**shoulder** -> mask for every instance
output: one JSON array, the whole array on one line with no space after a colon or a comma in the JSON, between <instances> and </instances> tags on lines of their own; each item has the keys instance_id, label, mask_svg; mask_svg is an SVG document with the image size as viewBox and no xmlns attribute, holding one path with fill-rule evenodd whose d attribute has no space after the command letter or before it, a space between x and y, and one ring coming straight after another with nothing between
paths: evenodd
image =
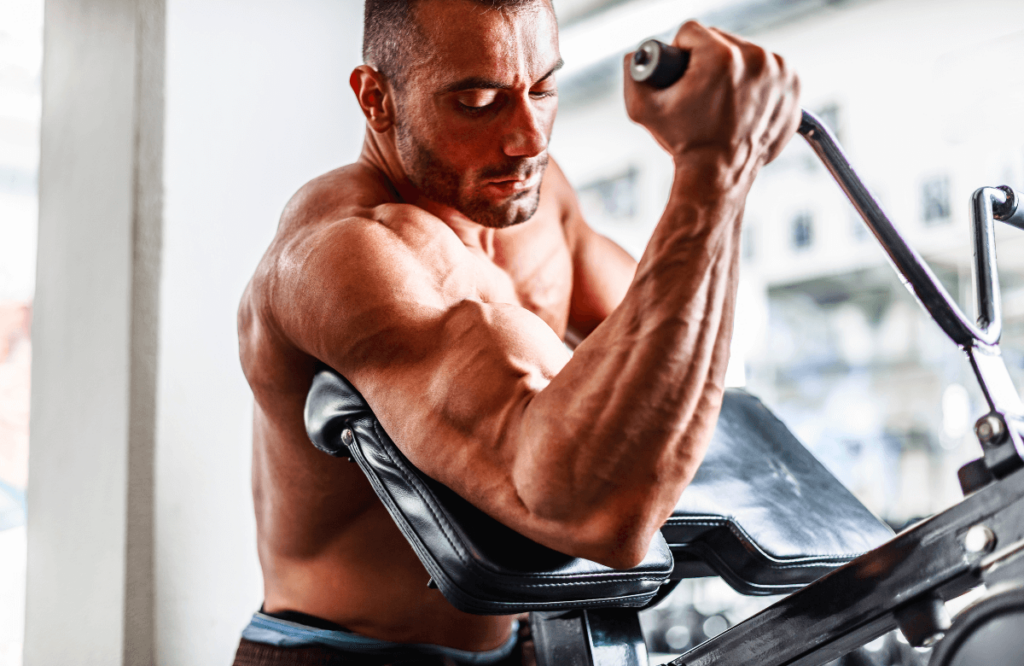
<instances>
[{"instance_id":1,"label":"shoulder","mask_svg":"<svg viewBox=\"0 0 1024 666\"><path fill-rule=\"evenodd\" d=\"M450 229L437 218L418 207L397 202L397 196L384 176L370 167L358 163L331 171L308 182L296 192L285 206L277 232L260 265L255 279L270 282L303 283L323 279L335 281L365 280L370 274L390 268L412 269L419 252L437 245L452 251L461 246ZM403 271L391 270L391 277L399 276Z\"/></svg>"},{"instance_id":2,"label":"shoulder","mask_svg":"<svg viewBox=\"0 0 1024 666\"><path fill-rule=\"evenodd\" d=\"M349 252L362 253L363 258L371 259L378 253L412 252L437 243L454 248L455 236L443 222L419 207L398 202L395 192L381 173L365 165L356 163L327 173L310 181L297 191L285 207L277 234L268 254L278 253L285 259L294 261L297 252L303 259L314 256L343 258Z\"/></svg>"},{"instance_id":3,"label":"shoulder","mask_svg":"<svg viewBox=\"0 0 1024 666\"><path fill-rule=\"evenodd\" d=\"M325 362L340 356L358 358L358 348L369 340L381 340L382 335L422 324L423 319L448 309L453 301L475 295L465 265L469 254L455 235L442 221L417 207L382 199L365 184L333 172L304 186L287 206L277 234L246 291L242 309L274 329L281 341Z\"/></svg>"},{"instance_id":4,"label":"shoulder","mask_svg":"<svg viewBox=\"0 0 1024 666\"><path fill-rule=\"evenodd\" d=\"M282 211L277 236L288 235L293 229L350 217L369 217L377 206L395 201L396 196L385 177L378 171L362 163L354 163L325 173L304 184L289 200Z\"/></svg>"}]
</instances>

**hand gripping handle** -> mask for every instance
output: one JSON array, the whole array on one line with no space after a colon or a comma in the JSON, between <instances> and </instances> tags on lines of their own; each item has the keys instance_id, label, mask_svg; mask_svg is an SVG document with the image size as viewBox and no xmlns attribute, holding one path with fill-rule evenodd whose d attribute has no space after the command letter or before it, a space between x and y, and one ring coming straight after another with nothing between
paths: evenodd
<instances>
[{"instance_id":1,"label":"hand gripping handle","mask_svg":"<svg viewBox=\"0 0 1024 666\"><path fill-rule=\"evenodd\" d=\"M799 131L836 180L882 245L906 284L944 331L958 344L965 347L977 343L995 345L999 339L1001 323L997 313L990 313L993 296L998 296L998 287L989 287L995 276L989 265L979 275L981 321L977 327L962 312L918 254L911 248L897 231L852 168L838 143L821 121L805 110ZM633 80L661 88L669 86L684 74L689 61L689 53L650 38L634 54L630 67ZM1015 226L1024 226L1024 204L1019 205L1012 191L988 189L1000 205L995 212L995 219L1002 219ZM984 243L977 233L975 252L987 260L987 264L994 264L994 252L991 242Z\"/></svg>"},{"instance_id":2,"label":"hand gripping handle","mask_svg":"<svg viewBox=\"0 0 1024 666\"><path fill-rule=\"evenodd\" d=\"M854 170L836 139L820 120L804 110L799 131L842 189L880 243L903 282L945 333L971 357L980 384L992 409L1024 415L1024 408L1011 382L997 351L1002 325L998 276L995 269L994 220L1024 229L1024 198L1007 186L979 189L972 198L972 226L974 245L974 278L978 313L975 322L963 312L925 262L898 232ZM652 39L644 42L633 56L630 67L632 79L658 88L668 87L684 74L689 63L690 53ZM996 360L983 363L990 371L983 371L977 359L985 360L986 355Z\"/></svg>"}]
</instances>

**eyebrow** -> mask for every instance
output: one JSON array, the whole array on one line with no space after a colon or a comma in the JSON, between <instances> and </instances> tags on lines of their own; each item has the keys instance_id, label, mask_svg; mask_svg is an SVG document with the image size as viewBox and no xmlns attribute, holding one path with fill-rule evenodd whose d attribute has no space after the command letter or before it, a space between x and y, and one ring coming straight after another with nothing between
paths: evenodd
<instances>
[{"instance_id":1,"label":"eyebrow","mask_svg":"<svg viewBox=\"0 0 1024 666\"><path fill-rule=\"evenodd\" d=\"M469 77L455 82L444 87L438 94L446 94L468 90L489 89L507 90L512 88L509 84L481 77ZM556 64L535 83L539 83L549 78L557 71L563 67L564 61L560 58Z\"/></svg>"}]
</instances>

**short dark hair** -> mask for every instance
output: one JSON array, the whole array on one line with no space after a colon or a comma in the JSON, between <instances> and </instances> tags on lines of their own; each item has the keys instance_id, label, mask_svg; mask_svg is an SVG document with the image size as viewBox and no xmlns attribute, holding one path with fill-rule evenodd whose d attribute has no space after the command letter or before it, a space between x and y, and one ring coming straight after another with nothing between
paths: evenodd
<instances>
[{"instance_id":1,"label":"short dark hair","mask_svg":"<svg viewBox=\"0 0 1024 666\"><path fill-rule=\"evenodd\" d=\"M365 0L363 44L362 50L363 62L374 67L397 87L401 87L403 75L412 60L415 43L419 37L413 16L415 5L424 0ZM470 0L485 7L498 10L515 9L531 4L540 0Z\"/></svg>"}]
</instances>

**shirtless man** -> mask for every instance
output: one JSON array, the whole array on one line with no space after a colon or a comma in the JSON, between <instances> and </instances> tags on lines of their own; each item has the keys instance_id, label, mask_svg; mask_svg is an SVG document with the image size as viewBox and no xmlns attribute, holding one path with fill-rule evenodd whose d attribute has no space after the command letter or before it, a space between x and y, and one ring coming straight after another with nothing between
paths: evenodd
<instances>
[{"instance_id":1,"label":"shirtless man","mask_svg":"<svg viewBox=\"0 0 1024 666\"><path fill-rule=\"evenodd\" d=\"M547 151L557 107L558 33L550 0L368 0L364 58L349 80L366 118L366 140L358 162L313 179L288 202L277 233L243 296L239 314L240 360L255 397L253 485L267 614L346 634L403 644L426 644L487 655L509 643L511 618L461 614L427 583L427 573L356 465L323 455L306 438L303 404L319 361L336 369L361 392L384 427L411 462L505 525L552 549L622 569L638 563L702 460L722 400L739 266L740 223L747 193L758 170L778 154L799 125L798 82L779 57L731 35L687 22L672 43L692 53L687 75L663 92L625 80L626 109L674 157L675 177L668 205L640 262L586 226L569 183ZM236 663L298 663L295 650L321 650L311 660L350 652L318 648L274 647L249 625ZM582 340L570 355L567 340Z\"/></svg>"}]
</instances>

